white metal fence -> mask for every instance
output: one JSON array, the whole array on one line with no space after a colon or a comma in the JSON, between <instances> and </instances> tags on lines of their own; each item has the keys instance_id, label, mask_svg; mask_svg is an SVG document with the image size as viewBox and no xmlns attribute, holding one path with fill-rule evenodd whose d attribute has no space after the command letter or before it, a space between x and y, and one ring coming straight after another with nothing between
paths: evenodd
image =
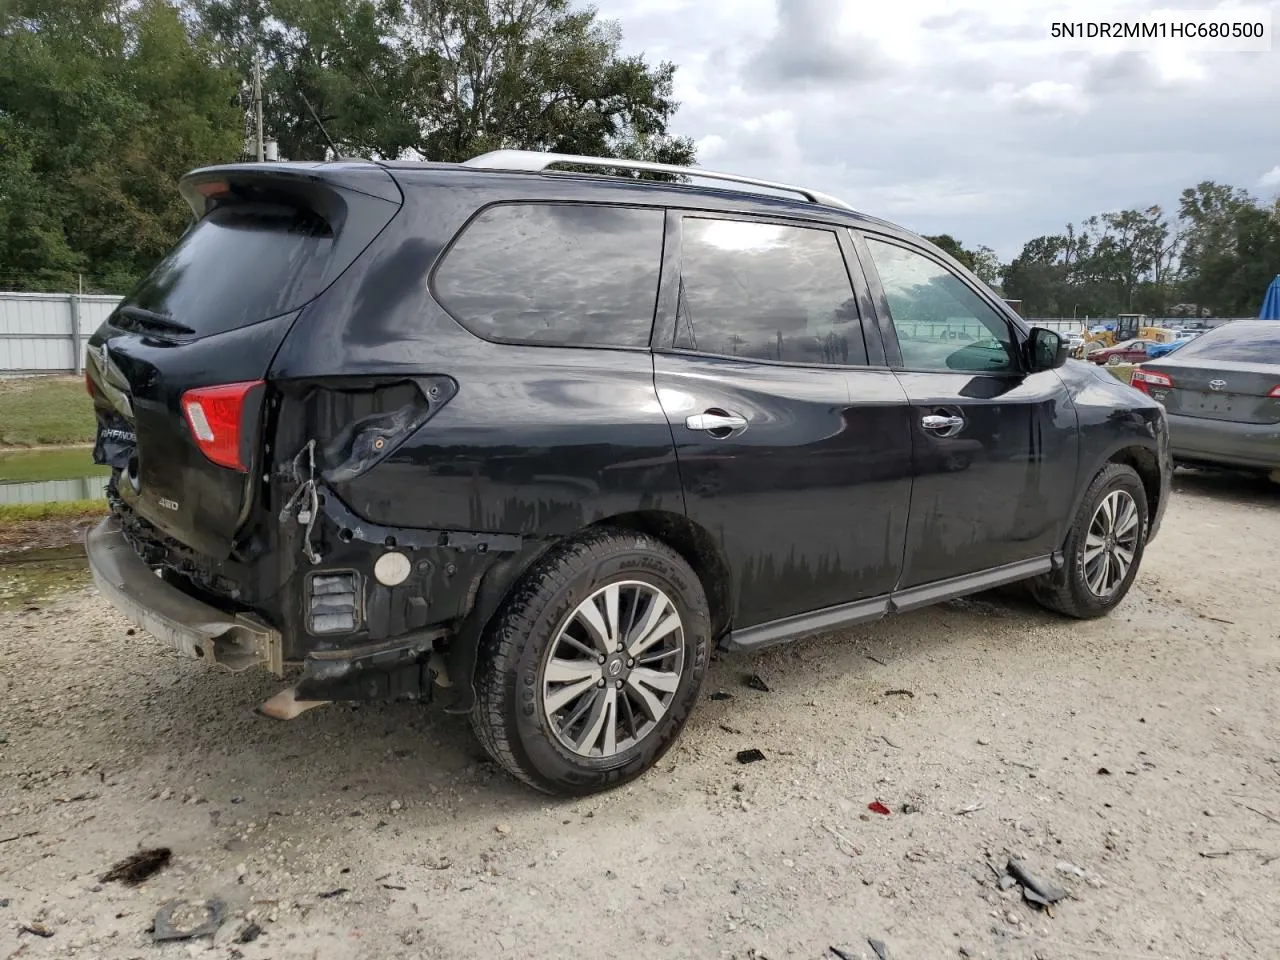
<instances>
[{"instance_id":1,"label":"white metal fence","mask_svg":"<svg viewBox=\"0 0 1280 960\"><path fill-rule=\"evenodd\" d=\"M0 376L59 373L80 373L83 369L85 343L120 300L119 296L57 293L22 293L0 292Z\"/></svg>"},{"instance_id":2,"label":"white metal fence","mask_svg":"<svg viewBox=\"0 0 1280 960\"><path fill-rule=\"evenodd\" d=\"M107 478L94 476L71 479L30 482L0 482L0 505L101 499L105 497ZM86 452L85 457L89 463L89 456Z\"/></svg>"}]
</instances>

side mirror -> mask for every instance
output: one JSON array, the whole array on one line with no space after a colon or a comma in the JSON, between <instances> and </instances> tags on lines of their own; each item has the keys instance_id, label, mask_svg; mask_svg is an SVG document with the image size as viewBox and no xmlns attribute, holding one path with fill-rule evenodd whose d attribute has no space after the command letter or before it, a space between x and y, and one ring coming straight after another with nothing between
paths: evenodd
<instances>
[{"instance_id":1,"label":"side mirror","mask_svg":"<svg viewBox=\"0 0 1280 960\"><path fill-rule=\"evenodd\" d=\"M1032 329L1026 345L1028 354L1028 365L1031 373L1040 372L1063 367L1069 355L1068 344L1060 334L1052 330L1037 327Z\"/></svg>"}]
</instances>

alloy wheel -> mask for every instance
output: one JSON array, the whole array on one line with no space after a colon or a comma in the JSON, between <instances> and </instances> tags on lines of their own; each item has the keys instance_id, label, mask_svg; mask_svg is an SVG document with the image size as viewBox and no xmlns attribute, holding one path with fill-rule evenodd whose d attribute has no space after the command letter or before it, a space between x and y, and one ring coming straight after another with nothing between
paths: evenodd
<instances>
[{"instance_id":1,"label":"alloy wheel","mask_svg":"<svg viewBox=\"0 0 1280 960\"><path fill-rule=\"evenodd\" d=\"M667 713L679 687L685 665L683 621L670 597L655 585L640 581L620 581L600 588L574 608L558 630L543 663L540 680L542 709L560 745L579 756L601 759L619 754L642 741Z\"/></svg>"},{"instance_id":2,"label":"alloy wheel","mask_svg":"<svg viewBox=\"0 0 1280 960\"><path fill-rule=\"evenodd\" d=\"M1090 592L1101 599L1107 599L1114 595L1126 578L1134 561L1141 529L1139 510L1133 496L1125 490L1114 490L1105 496L1097 508L1090 523L1084 550L1084 578Z\"/></svg>"}]
</instances>

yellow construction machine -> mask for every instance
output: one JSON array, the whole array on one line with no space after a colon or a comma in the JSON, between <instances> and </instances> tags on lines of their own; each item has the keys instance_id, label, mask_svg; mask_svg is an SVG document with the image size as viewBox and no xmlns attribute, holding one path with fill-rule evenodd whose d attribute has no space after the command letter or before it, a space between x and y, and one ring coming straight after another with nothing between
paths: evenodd
<instances>
[{"instance_id":1,"label":"yellow construction machine","mask_svg":"<svg viewBox=\"0 0 1280 960\"><path fill-rule=\"evenodd\" d=\"M1147 315L1139 314L1119 314L1113 329L1099 329L1085 332L1080 354L1085 356L1099 349L1107 348L1132 339L1146 339L1161 343L1172 342L1176 337L1176 332L1168 328L1153 325Z\"/></svg>"}]
</instances>

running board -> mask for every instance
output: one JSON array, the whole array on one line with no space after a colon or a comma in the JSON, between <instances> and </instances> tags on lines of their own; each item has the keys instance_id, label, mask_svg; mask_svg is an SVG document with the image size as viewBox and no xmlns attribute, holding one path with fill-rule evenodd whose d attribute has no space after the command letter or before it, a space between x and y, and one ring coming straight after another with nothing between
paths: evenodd
<instances>
[{"instance_id":1,"label":"running board","mask_svg":"<svg viewBox=\"0 0 1280 960\"><path fill-rule=\"evenodd\" d=\"M961 596L991 589L1037 576L1051 571L1056 566L1052 555L989 569L975 573L940 581L895 592L890 599L890 612L900 613L918 609Z\"/></svg>"},{"instance_id":2,"label":"running board","mask_svg":"<svg viewBox=\"0 0 1280 960\"><path fill-rule=\"evenodd\" d=\"M720 648L734 652L755 651L806 637L827 633L878 620L891 613L901 613L919 609L951 599L991 589L1037 576L1062 566L1064 556L1060 553L1005 565L880 596L825 608L732 631L721 641Z\"/></svg>"}]
</instances>

